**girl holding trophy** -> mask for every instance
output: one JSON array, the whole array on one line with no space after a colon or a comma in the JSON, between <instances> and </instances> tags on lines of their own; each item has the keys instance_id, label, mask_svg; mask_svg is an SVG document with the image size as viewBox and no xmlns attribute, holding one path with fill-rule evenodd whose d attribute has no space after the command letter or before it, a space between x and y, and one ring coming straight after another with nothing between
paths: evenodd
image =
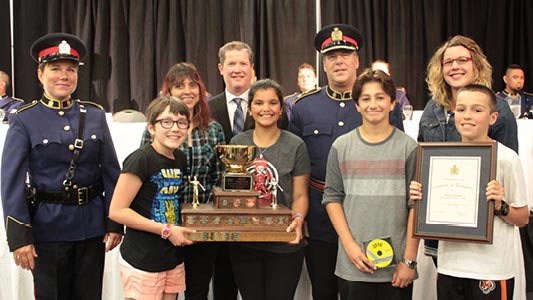
<instances>
[{"instance_id":1,"label":"girl holding trophy","mask_svg":"<svg viewBox=\"0 0 533 300\"><path fill-rule=\"evenodd\" d=\"M305 144L300 138L289 132L278 127L277 122L283 112L283 99L280 86L274 81L269 79L263 79L253 84L249 93L248 113L255 120L255 128L241 133L231 139L230 144L252 145L257 147L256 158L249 169L254 177L261 178L260 182L264 186L258 186L257 179L253 188L261 192L260 203L264 205L272 205L281 204L292 209L293 217L287 231L296 231L297 235L296 239L288 243L274 242L261 242L235 243L231 245L230 255L236 282L243 299L293 299L300 276L304 257L303 230L304 219L308 208L308 185L310 170L310 163Z\"/></svg>"}]
</instances>

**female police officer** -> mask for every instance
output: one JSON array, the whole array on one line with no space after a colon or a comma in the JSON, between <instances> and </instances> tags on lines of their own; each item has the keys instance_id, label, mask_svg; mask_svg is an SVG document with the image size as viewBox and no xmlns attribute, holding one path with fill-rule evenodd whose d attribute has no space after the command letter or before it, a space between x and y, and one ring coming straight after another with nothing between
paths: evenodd
<instances>
[{"instance_id":1,"label":"female police officer","mask_svg":"<svg viewBox=\"0 0 533 300\"><path fill-rule=\"evenodd\" d=\"M33 271L36 299L101 299L101 294L105 252L120 244L123 230L121 225L110 222L107 217L109 205L120 170L110 133L106 122L104 109L94 103L72 99L71 94L76 90L80 61L86 54L85 44L76 36L62 33L53 33L44 36L35 41L31 48L31 55L39 63L37 74L44 91L40 99L20 108L9 120L9 125L2 157L1 190L8 243L16 264L22 268ZM24 184L29 177L29 184Z\"/></svg>"}]
</instances>

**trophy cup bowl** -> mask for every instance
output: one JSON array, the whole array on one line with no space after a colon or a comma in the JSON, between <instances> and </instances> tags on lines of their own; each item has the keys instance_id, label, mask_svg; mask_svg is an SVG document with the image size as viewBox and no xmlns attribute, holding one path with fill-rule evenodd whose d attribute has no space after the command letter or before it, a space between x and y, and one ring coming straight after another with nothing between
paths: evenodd
<instances>
[{"instance_id":1,"label":"trophy cup bowl","mask_svg":"<svg viewBox=\"0 0 533 300\"><path fill-rule=\"evenodd\" d=\"M252 177L246 169L252 162L255 158L256 150L256 146L240 145L218 145L216 148L218 157L226 167L226 171L223 175L222 182L222 187L224 191L251 191L253 186Z\"/></svg>"},{"instance_id":2,"label":"trophy cup bowl","mask_svg":"<svg viewBox=\"0 0 533 300\"><path fill-rule=\"evenodd\" d=\"M226 167L226 173L248 174L246 169L255 158L256 150L256 146L240 145L217 145L216 147L218 158L223 162Z\"/></svg>"}]
</instances>

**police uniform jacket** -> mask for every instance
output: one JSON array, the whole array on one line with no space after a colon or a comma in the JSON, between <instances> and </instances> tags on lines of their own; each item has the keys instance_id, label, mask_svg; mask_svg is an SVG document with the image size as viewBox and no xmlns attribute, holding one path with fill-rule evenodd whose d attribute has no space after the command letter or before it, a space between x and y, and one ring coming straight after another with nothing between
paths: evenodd
<instances>
[{"instance_id":1,"label":"police uniform jacket","mask_svg":"<svg viewBox=\"0 0 533 300\"><path fill-rule=\"evenodd\" d=\"M104 111L101 107L91 102L76 100L59 101L49 100L45 96L21 108L9 118L9 127L2 156L1 193L9 248L12 251L25 245L37 242L77 241L102 236L107 232L123 233L123 226L107 220L109 205L120 170ZM73 155L73 145L78 133L81 103L87 111L83 133L83 144L72 181L77 187L100 187L100 191L84 205L61 204L42 202L37 198L37 206L31 214L25 198L25 180L28 173L30 184L38 190L47 193L64 191L63 183Z\"/></svg>"},{"instance_id":2,"label":"police uniform jacket","mask_svg":"<svg viewBox=\"0 0 533 300\"><path fill-rule=\"evenodd\" d=\"M296 92L294 93L289 95L285 97L284 98L284 105L285 111L290 122L292 108L294 104L294 102L303 94L300 92Z\"/></svg>"},{"instance_id":3,"label":"police uniform jacket","mask_svg":"<svg viewBox=\"0 0 533 300\"><path fill-rule=\"evenodd\" d=\"M352 101L351 92L339 93L327 86L309 91L296 100L292 109L289 125L289 130L303 139L306 144L311 162L311 176L309 194L309 209L306 219L310 233L312 239L328 242L337 242L337 236L324 207L321 203L326 172L327 159L332 143L340 136L354 129L362 124L361 114L356 110L354 101ZM400 106L396 105L394 109L390 114L390 123L403 131L403 124Z\"/></svg>"},{"instance_id":4,"label":"police uniform jacket","mask_svg":"<svg viewBox=\"0 0 533 300\"><path fill-rule=\"evenodd\" d=\"M8 115L15 112L17 108L18 108L24 104L24 100L5 95L4 96L0 96L0 109L4 110L5 111L5 115L3 120L0 120L1 121L7 121L8 119Z\"/></svg>"},{"instance_id":5,"label":"police uniform jacket","mask_svg":"<svg viewBox=\"0 0 533 300\"><path fill-rule=\"evenodd\" d=\"M530 119L533 119L533 113L530 113L530 110L533 109L533 94L525 92L524 92L519 93L519 94L521 101L521 111L520 116L522 117L526 117ZM497 92L496 95L499 99L504 100L505 100L508 95L509 97L509 92L505 90L499 92Z\"/></svg>"}]
</instances>

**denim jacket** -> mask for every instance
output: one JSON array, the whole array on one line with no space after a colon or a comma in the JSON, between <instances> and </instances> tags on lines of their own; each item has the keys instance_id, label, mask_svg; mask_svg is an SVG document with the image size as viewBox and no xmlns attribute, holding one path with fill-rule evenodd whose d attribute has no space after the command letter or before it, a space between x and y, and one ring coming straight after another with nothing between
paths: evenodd
<instances>
[{"instance_id":1,"label":"denim jacket","mask_svg":"<svg viewBox=\"0 0 533 300\"><path fill-rule=\"evenodd\" d=\"M447 116L447 113L444 107L438 104L432 99L426 104L420 120L418 136L418 142L456 142L461 141L461 137L455 126L454 115Z\"/></svg>"},{"instance_id":2,"label":"denim jacket","mask_svg":"<svg viewBox=\"0 0 533 300\"><path fill-rule=\"evenodd\" d=\"M418 142L452 142L461 141L460 135L455 127L454 115L447 116L446 110L432 99L426 105L419 124ZM489 129L489 137L505 145L518 153L518 146L517 125L516 120L508 104L504 101L497 99L497 110L499 114L496 122Z\"/></svg>"}]
</instances>

